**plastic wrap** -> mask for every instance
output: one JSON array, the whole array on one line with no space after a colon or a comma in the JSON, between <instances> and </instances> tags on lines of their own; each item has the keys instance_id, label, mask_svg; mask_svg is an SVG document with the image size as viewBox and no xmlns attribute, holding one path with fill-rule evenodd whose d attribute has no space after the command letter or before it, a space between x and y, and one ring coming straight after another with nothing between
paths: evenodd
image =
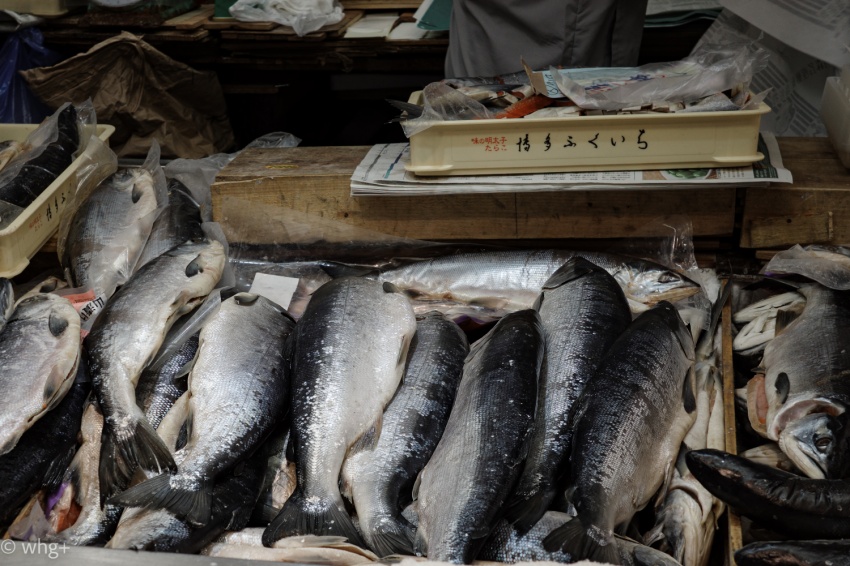
<instances>
[{"instance_id":1,"label":"plastic wrap","mask_svg":"<svg viewBox=\"0 0 850 566\"><path fill-rule=\"evenodd\" d=\"M338 23L343 19L344 15L341 5L335 0L237 0L230 8L230 14L238 20L252 22L273 22L292 27L298 36L303 36L319 29L324 26Z\"/></svg>"},{"instance_id":2,"label":"plastic wrap","mask_svg":"<svg viewBox=\"0 0 850 566\"><path fill-rule=\"evenodd\" d=\"M169 179L175 179L181 182L190 192L192 197L200 206L202 220L206 222L212 220L212 201L210 188L218 172L232 160L236 154L215 154L208 157L199 159L176 159L167 164L164 168L165 176Z\"/></svg>"},{"instance_id":3,"label":"plastic wrap","mask_svg":"<svg viewBox=\"0 0 850 566\"><path fill-rule=\"evenodd\" d=\"M700 49L681 61L665 63L655 63L632 69L609 69L611 77L602 76L589 82L575 80L568 75L572 73L575 78L575 71L550 70L559 90L583 109L618 110L662 102L673 103L688 103L726 91L733 91L732 102L740 108L745 105L746 97L753 74L766 66L767 52L748 44L740 43L729 45L704 44ZM591 74L594 70L581 70L577 72ZM741 98L735 99L735 93L742 93Z\"/></svg>"},{"instance_id":4,"label":"plastic wrap","mask_svg":"<svg viewBox=\"0 0 850 566\"><path fill-rule=\"evenodd\" d=\"M409 137L440 122L447 121L478 119L490 119L495 117L494 113L487 109L482 103L443 83L432 83L423 88L424 106L422 114L417 118L401 122L405 135Z\"/></svg>"},{"instance_id":5,"label":"plastic wrap","mask_svg":"<svg viewBox=\"0 0 850 566\"><path fill-rule=\"evenodd\" d=\"M271 132L261 136L246 145L244 149L253 148L274 149L294 147L298 146L302 140L293 134L285 132Z\"/></svg>"}]
</instances>

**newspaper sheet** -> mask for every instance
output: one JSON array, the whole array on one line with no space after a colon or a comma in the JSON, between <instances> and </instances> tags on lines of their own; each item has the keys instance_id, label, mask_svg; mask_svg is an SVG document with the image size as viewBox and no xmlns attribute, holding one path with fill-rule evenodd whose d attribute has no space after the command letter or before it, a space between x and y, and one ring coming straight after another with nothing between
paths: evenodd
<instances>
[{"instance_id":1,"label":"newspaper sheet","mask_svg":"<svg viewBox=\"0 0 850 566\"><path fill-rule=\"evenodd\" d=\"M572 190L683 189L711 186L761 186L771 183L792 183L791 172L784 168L775 138L767 133L759 139L759 150L765 155L765 159L750 166L734 168L587 172L433 177L418 176L406 170L405 165L410 161L409 144L380 144L372 147L351 177L351 196L393 195L398 196L514 192L566 191Z\"/></svg>"}]
</instances>

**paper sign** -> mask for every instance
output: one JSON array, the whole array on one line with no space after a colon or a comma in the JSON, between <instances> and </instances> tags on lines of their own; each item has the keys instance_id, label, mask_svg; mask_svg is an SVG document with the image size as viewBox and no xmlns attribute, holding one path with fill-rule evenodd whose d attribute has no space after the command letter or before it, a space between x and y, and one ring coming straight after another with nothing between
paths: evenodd
<instances>
[{"instance_id":1,"label":"paper sign","mask_svg":"<svg viewBox=\"0 0 850 566\"><path fill-rule=\"evenodd\" d=\"M260 273L256 273L249 292L255 294L260 295L272 301L285 308L288 308L298 285L299 279Z\"/></svg>"}]
</instances>

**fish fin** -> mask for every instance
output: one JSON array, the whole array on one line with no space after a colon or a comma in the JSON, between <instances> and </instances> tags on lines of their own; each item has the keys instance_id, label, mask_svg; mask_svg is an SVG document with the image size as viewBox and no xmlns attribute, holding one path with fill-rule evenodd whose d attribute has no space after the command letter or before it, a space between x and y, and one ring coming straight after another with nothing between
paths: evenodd
<instances>
[{"instance_id":1,"label":"fish fin","mask_svg":"<svg viewBox=\"0 0 850 566\"><path fill-rule=\"evenodd\" d=\"M103 507L109 497L125 489L130 482L136 470L135 465L128 465L121 455L113 436L105 425L101 437L101 449L98 469L101 505Z\"/></svg>"},{"instance_id":2,"label":"fish fin","mask_svg":"<svg viewBox=\"0 0 850 566\"><path fill-rule=\"evenodd\" d=\"M515 529L521 536L526 534L536 524L549 508L549 505L556 495L554 491L550 489L539 490L529 496L523 497L517 497L511 502L507 504L505 512L505 518L513 525Z\"/></svg>"},{"instance_id":3,"label":"fish fin","mask_svg":"<svg viewBox=\"0 0 850 566\"><path fill-rule=\"evenodd\" d=\"M54 493L59 489L74 458L77 449L73 445L51 462L45 474L42 486L48 493Z\"/></svg>"},{"instance_id":4,"label":"fish fin","mask_svg":"<svg viewBox=\"0 0 850 566\"><path fill-rule=\"evenodd\" d=\"M787 328L792 322L798 318L800 314L790 310L782 309L777 311L775 325L775 336L777 336Z\"/></svg>"},{"instance_id":5,"label":"fish fin","mask_svg":"<svg viewBox=\"0 0 850 566\"><path fill-rule=\"evenodd\" d=\"M411 493L412 501L417 501L420 487L422 474L425 468L417 475Z\"/></svg>"},{"instance_id":6,"label":"fish fin","mask_svg":"<svg viewBox=\"0 0 850 566\"><path fill-rule=\"evenodd\" d=\"M410 537L411 528L409 524L405 527L406 520L399 517L393 524L383 524L371 536L369 542L370 548L380 557L396 554L400 554L413 555L413 542Z\"/></svg>"},{"instance_id":7,"label":"fish fin","mask_svg":"<svg viewBox=\"0 0 850 566\"><path fill-rule=\"evenodd\" d=\"M695 392L695 371L693 366L690 366L686 374L683 387L683 403L685 411L689 414L693 413L697 407Z\"/></svg>"},{"instance_id":8,"label":"fish fin","mask_svg":"<svg viewBox=\"0 0 850 566\"><path fill-rule=\"evenodd\" d=\"M284 505L279 513L263 532L262 539L263 546L272 547L275 541L288 536L312 534L319 535L333 535L346 537L351 543L364 548L369 547L362 539L341 501L322 499L308 501L300 489L296 489Z\"/></svg>"},{"instance_id":9,"label":"fish fin","mask_svg":"<svg viewBox=\"0 0 850 566\"><path fill-rule=\"evenodd\" d=\"M122 456L126 462L137 464L145 470L162 472L167 471L175 472L177 469L172 454L144 416L142 416L129 426L127 430L117 434L113 430L114 439Z\"/></svg>"},{"instance_id":10,"label":"fish fin","mask_svg":"<svg viewBox=\"0 0 850 566\"><path fill-rule=\"evenodd\" d=\"M109 499L109 503L120 506L129 507L141 507L165 509L197 526L204 526L210 521L212 506L211 482L202 482L198 490L176 489L171 485L171 481L175 476L166 473L147 480Z\"/></svg>"},{"instance_id":11,"label":"fish fin","mask_svg":"<svg viewBox=\"0 0 850 566\"><path fill-rule=\"evenodd\" d=\"M349 450L349 457L352 455L362 451L371 451L377 446L382 427L383 412L376 419L370 428L353 444Z\"/></svg>"},{"instance_id":12,"label":"fish fin","mask_svg":"<svg viewBox=\"0 0 850 566\"><path fill-rule=\"evenodd\" d=\"M376 269L371 267L353 266L339 262L327 261L322 261L320 267L327 275L334 279L346 276L373 276L379 273Z\"/></svg>"},{"instance_id":13,"label":"fish fin","mask_svg":"<svg viewBox=\"0 0 850 566\"><path fill-rule=\"evenodd\" d=\"M544 548L550 552L562 551L569 554L574 561L583 560L593 560L599 562L617 565L622 564L616 543L612 538L610 543L603 546L590 537L587 530L580 520L576 518L553 530L543 541Z\"/></svg>"},{"instance_id":14,"label":"fish fin","mask_svg":"<svg viewBox=\"0 0 850 566\"><path fill-rule=\"evenodd\" d=\"M179 431L177 437L175 441L174 451L176 452L181 449L185 447L188 442L190 434L189 433L189 421L184 421L184 422Z\"/></svg>"},{"instance_id":15,"label":"fish fin","mask_svg":"<svg viewBox=\"0 0 850 566\"><path fill-rule=\"evenodd\" d=\"M780 372L777 376L775 383L776 392L779 404L783 404L787 399L790 392L790 381L787 374L784 372Z\"/></svg>"},{"instance_id":16,"label":"fish fin","mask_svg":"<svg viewBox=\"0 0 850 566\"><path fill-rule=\"evenodd\" d=\"M600 269L586 259L577 256L571 258L550 276L548 280L544 283L542 289L549 290L557 288L571 281L573 281L593 272Z\"/></svg>"},{"instance_id":17,"label":"fish fin","mask_svg":"<svg viewBox=\"0 0 850 566\"><path fill-rule=\"evenodd\" d=\"M531 308L539 312L542 306L544 298L544 294L540 293L534 302Z\"/></svg>"}]
</instances>

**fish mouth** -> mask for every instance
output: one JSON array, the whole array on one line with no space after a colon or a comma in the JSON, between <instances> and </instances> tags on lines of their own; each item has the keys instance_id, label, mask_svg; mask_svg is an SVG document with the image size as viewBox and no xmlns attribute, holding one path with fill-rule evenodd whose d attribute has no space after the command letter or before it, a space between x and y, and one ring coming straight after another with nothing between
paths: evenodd
<instances>
[{"instance_id":1,"label":"fish mouth","mask_svg":"<svg viewBox=\"0 0 850 566\"><path fill-rule=\"evenodd\" d=\"M807 451L805 446L799 439L792 435L790 439L788 435L781 435L779 441L779 445L781 449L806 476L813 479L827 479L827 473L820 461Z\"/></svg>"}]
</instances>

